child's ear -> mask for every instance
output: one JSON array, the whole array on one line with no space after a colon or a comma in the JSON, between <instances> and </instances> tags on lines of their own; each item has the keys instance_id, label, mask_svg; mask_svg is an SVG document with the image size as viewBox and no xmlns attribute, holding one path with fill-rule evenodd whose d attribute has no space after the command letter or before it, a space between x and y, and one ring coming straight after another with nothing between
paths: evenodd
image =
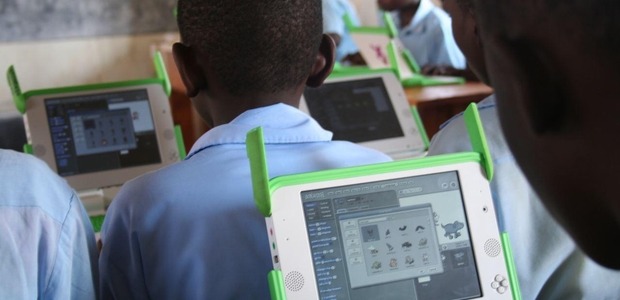
<instances>
[{"instance_id":1,"label":"child's ear","mask_svg":"<svg viewBox=\"0 0 620 300\"><path fill-rule=\"evenodd\" d=\"M183 82L186 88L186 95L191 98L197 96L200 90L207 87L207 83L199 63L196 58L195 52L192 48L181 43L175 43L172 48L174 59Z\"/></svg>"},{"instance_id":2,"label":"child's ear","mask_svg":"<svg viewBox=\"0 0 620 300\"><path fill-rule=\"evenodd\" d=\"M319 87L332 71L335 61L335 50L336 46L332 38L325 34L323 34L322 40L320 45L319 52L316 56L316 59L311 71L311 73L306 82L306 85L310 87Z\"/></svg>"}]
</instances>

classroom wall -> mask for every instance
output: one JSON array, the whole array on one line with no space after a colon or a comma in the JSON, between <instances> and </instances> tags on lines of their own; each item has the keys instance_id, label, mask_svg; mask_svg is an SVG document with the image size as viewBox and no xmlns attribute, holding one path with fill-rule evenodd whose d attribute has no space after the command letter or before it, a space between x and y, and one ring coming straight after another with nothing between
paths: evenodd
<instances>
[{"instance_id":1,"label":"classroom wall","mask_svg":"<svg viewBox=\"0 0 620 300\"><path fill-rule=\"evenodd\" d=\"M0 110L5 111L15 110L12 100L11 93L4 75L10 64L14 66L23 91L43 88L146 78L154 76L154 70L152 60L152 53L157 46L166 47L178 39L178 35L174 33L157 33L155 34L131 35L44 41L7 43L0 43Z\"/></svg>"},{"instance_id":2,"label":"classroom wall","mask_svg":"<svg viewBox=\"0 0 620 300\"><path fill-rule=\"evenodd\" d=\"M14 64L24 91L41 88L143 78L153 76L153 69L150 57L150 49L153 45L169 39L170 35L163 32L176 32L176 24L172 9L176 6L176 0L46 0L0 0L0 71L0 110L9 110L14 109L4 74L9 65Z\"/></svg>"},{"instance_id":3,"label":"classroom wall","mask_svg":"<svg viewBox=\"0 0 620 300\"><path fill-rule=\"evenodd\" d=\"M178 39L178 35L174 32L147 34L106 36L36 41L0 42L0 101L0 111L6 111L15 110L7 83L4 75L9 65L15 66L23 91L42 88L144 78L153 76L153 70L151 58L152 49L157 45L167 46ZM351 0L357 9L363 24L367 26L377 25L378 19L376 0Z\"/></svg>"}]
</instances>

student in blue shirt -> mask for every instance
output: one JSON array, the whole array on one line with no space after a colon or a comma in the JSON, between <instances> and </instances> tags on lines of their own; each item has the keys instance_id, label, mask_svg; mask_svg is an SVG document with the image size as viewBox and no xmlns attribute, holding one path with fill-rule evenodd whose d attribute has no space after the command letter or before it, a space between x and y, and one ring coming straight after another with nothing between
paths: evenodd
<instances>
[{"instance_id":1,"label":"student in blue shirt","mask_svg":"<svg viewBox=\"0 0 620 300\"><path fill-rule=\"evenodd\" d=\"M494 95L479 102L478 106L495 168L495 173L491 186L500 225L510 236L519 281L523 299L614 299L620 295L620 271L613 271L600 266L587 257L548 213L522 173L506 143L500 127ZM485 83L490 83L483 50L483 44L480 39L478 26L475 20L471 0L444 0L444 7L452 18L455 39L463 51L471 68ZM433 138L429 151L429 155L466 151L472 151L461 113L444 124L441 129Z\"/></svg>"},{"instance_id":2,"label":"student in blue shirt","mask_svg":"<svg viewBox=\"0 0 620 300\"><path fill-rule=\"evenodd\" d=\"M507 142L519 165L549 211L566 230L585 253L603 266L620 270L620 197L618 193L620 157L618 153L618 134L620 130L620 104L618 92L620 57L620 6L618 0L587 0L579 1L545 0L536 1L526 0L483 1L474 0L475 12L479 23L490 79L497 94L498 114Z\"/></svg>"},{"instance_id":3,"label":"student in blue shirt","mask_svg":"<svg viewBox=\"0 0 620 300\"><path fill-rule=\"evenodd\" d=\"M320 0L260 1L245 1L211 0L199 1L179 0L178 5L178 24L182 42L173 46L174 57L189 96L197 110L212 128L195 142L186 160L126 183L111 204L105 218L101 235L103 246L100 261L102 298L139 299L151 298L170 299L269 299L267 273L273 268L264 218L254 205L249 165L245 144L246 132L258 126L263 126L270 177L281 175L389 161L387 155L348 142L331 140L332 133L324 130L311 117L297 109L304 87L318 87L329 74L333 66L335 45L330 37L322 34L322 13Z\"/></svg>"},{"instance_id":4,"label":"student in blue shirt","mask_svg":"<svg viewBox=\"0 0 620 300\"><path fill-rule=\"evenodd\" d=\"M456 44L452 35L451 22L450 18L445 11L435 5L429 0L378 0L378 5L382 10L391 12L399 33L398 38L411 53L421 67L429 69L439 66L448 66L452 68L462 70L466 69L466 64L464 56Z\"/></svg>"},{"instance_id":5,"label":"student in blue shirt","mask_svg":"<svg viewBox=\"0 0 620 300\"><path fill-rule=\"evenodd\" d=\"M93 228L78 197L62 178L51 171L45 163L31 156L13 151L0 149L0 299L95 299L98 285L97 254Z\"/></svg>"},{"instance_id":6,"label":"student in blue shirt","mask_svg":"<svg viewBox=\"0 0 620 300\"><path fill-rule=\"evenodd\" d=\"M323 32L331 36L336 44L336 61L348 64L359 65L365 63L362 58L357 47L348 32L343 17L347 14L354 25L359 26L361 25L356 9L349 0L322 0L323 12Z\"/></svg>"}]
</instances>

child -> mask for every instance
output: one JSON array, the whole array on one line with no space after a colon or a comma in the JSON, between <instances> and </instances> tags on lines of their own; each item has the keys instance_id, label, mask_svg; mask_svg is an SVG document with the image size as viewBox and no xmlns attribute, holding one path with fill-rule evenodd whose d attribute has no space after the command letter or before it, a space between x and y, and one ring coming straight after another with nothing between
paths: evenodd
<instances>
[{"instance_id":1,"label":"child","mask_svg":"<svg viewBox=\"0 0 620 300\"><path fill-rule=\"evenodd\" d=\"M388 161L389 156L347 142L331 141L332 134L319 126L317 122L296 108L306 85L317 88L328 75L334 62L334 44L331 38L322 34L321 0L253 1L206 0L201 1L179 0L178 5L178 23L182 42L173 45L173 53L188 94L196 108L212 128L195 143L186 160L125 184L109 208L102 230L103 247L100 261L103 298L137 299L148 298L177 299L269 299L267 273L273 268L264 218L255 207L245 143L246 132L259 125L264 128L268 166L271 177L288 174Z\"/></svg>"},{"instance_id":2,"label":"child","mask_svg":"<svg viewBox=\"0 0 620 300\"><path fill-rule=\"evenodd\" d=\"M358 49L346 28L343 17L347 14L356 27L361 25L356 10L349 0L322 0L323 10L323 32L329 35L333 38L336 44L336 61L348 64L356 65L365 64L360 54Z\"/></svg>"},{"instance_id":3,"label":"child","mask_svg":"<svg viewBox=\"0 0 620 300\"><path fill-rule=\"evenodd\" d=\"M399 30L399 39L411 53L421 67L427 70L437 70L436 66L448 66L455 69L465 70L466 66L465 59L455 42L452 35L451 22L450 18L441 8L437 7L429 0L378 0L378 5L382 10L392 12L395 23Z\"/></svg>"},{"instance_id":4,"label":"child","mask_svg":"<svg viewBox=\"0 0 620 300\"><path fill-rule=\"evenodd\" d=\"M97 252L94 233L89 219L78 197L62 178L51 171L45 163L32 156L9 150L0 150L0 299L95 299L98 285Z\"/></svg>"},{"instance_id":5,"label":"child","mask_svg":"<svg viewBox=\"0 0 620 300\"><path fill-rule=\"evenodd\" d=\"M576 296L583 299L611 299L620 295L620 273L603 268L586 257L575 245L569 237L547 212L521 172L505 142L498 120L494 95L479 102L478 106L495 166L495 173L491 186L502 231L507 231L511 239L516 267L523 299L569 299ZM478 34L478 26L475 20L471 0L444 0L444 9L451 15L454 37L467 59L469 67L486 83L490 83L483 52L483 45ZM430 155L471 150L462 115L458 115L443 125L441 130L434 136L429 151Z\"/></svg>"},{"instance_id":6,"label":"child","mask_svg":"<svg viewBox=\"0 0 620 300\"><path fill-rule=\"evenodd\" d=\"M475 1L489 74L498 99L498 114L508 143L523 171L549 211L566 230L585 253L603 266L620 270L620 244L618 240L620 229L620 197L618 193L620 157L617 147L617 137L620 130L618 91L620 56L620 6L618 0L593 0L573 1L551 0L507 0L503 1Z\"/></svg>"}]
</instances>

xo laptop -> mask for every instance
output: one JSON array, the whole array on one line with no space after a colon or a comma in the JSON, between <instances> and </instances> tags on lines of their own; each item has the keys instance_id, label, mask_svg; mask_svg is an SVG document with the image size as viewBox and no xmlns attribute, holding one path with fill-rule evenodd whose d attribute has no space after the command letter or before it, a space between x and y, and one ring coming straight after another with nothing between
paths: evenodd
<instances>
[{"instance_id":1,"label":"xo laptop","mask_svg":"<svg viewBox=\"0 0 620 300\"><path fill-rule=\"evenodd\" d=\"M257 207L265 216L274 269L268 277L272 299L516 299L520 298L507 235L499 233L489 182L493 172L489 153L480 126L469 126L475 152L470 152L414 159L357 167L283 176L269 179L260 128L249 133L247 142L253 178L254 194ZM467 112L480 122L474 105Z\"/></svg>"}]
</instances>

